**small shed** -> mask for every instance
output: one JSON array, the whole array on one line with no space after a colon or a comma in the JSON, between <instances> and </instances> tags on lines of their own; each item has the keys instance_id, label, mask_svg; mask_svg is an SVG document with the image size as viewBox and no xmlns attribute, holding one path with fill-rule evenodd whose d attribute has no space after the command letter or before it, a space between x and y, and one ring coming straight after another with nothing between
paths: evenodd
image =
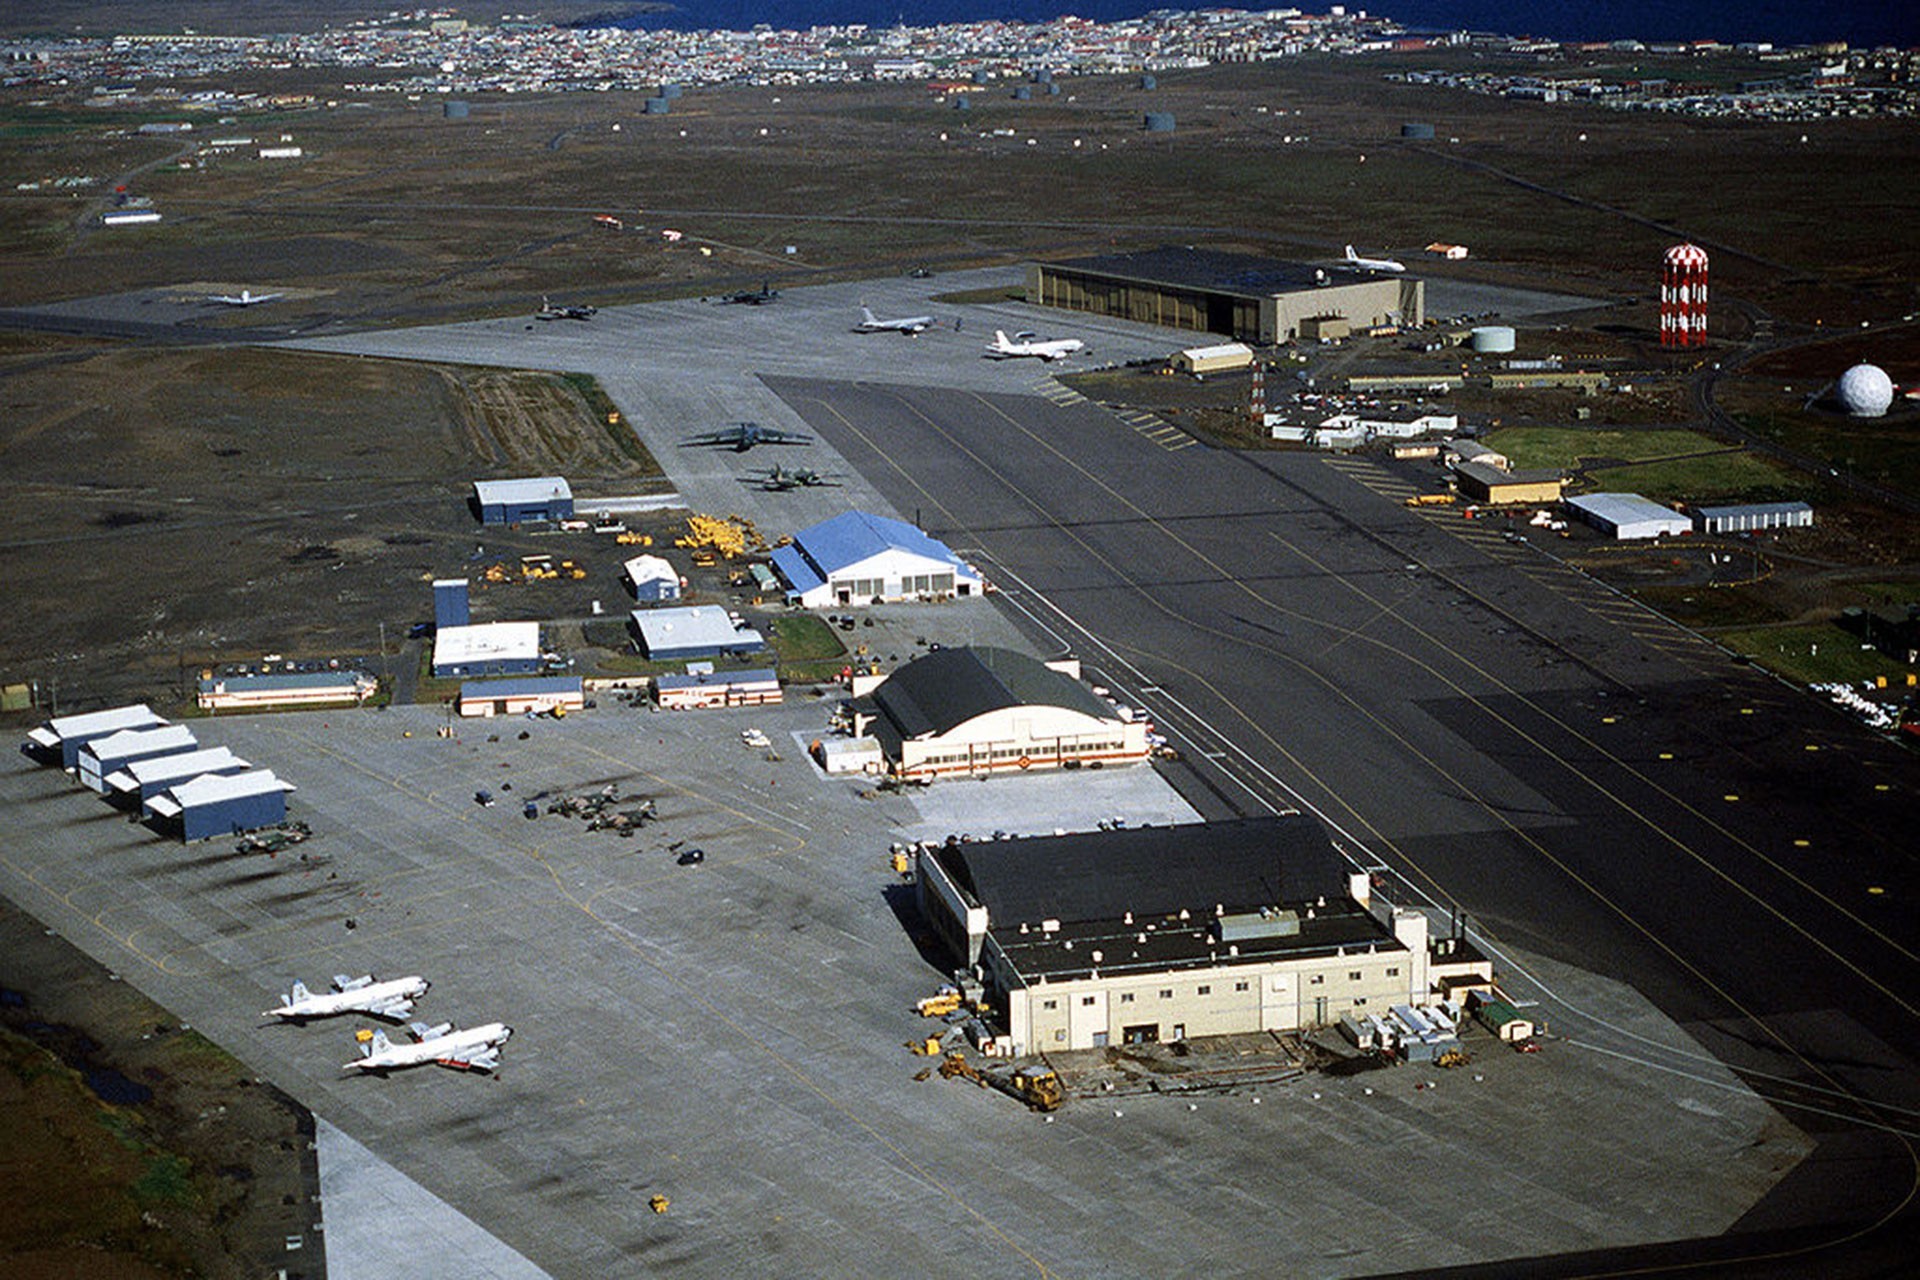
<instances>
[{"instance_id":1,"label":"small shed","mask_svg":"<svg viewBox=\"0 0 1920 1280\"><path fill-rule=\"evenodd\" d=\"M555 522L573 517L574 501L568 482L561 476L474 481L473 504L482 524L515 524L531 522Z\"/></svg>"},{"instance_id":2,"label":"small shed","mask_svg":"<svg viewBox=\"0 0 1920 1280\"><path fill-rule=\"evenodd\" d=\"M150 729L124 730L89 742L80 748L76 758L78 780L91 790L104 793L108 790L107 777L125 765L151 758L180 754L194 750L199 746L193 733L187 726L169 725Z\"/></svg>"},{"instance_id":3,"label":"small shed","mask_svg":"<svg viewBox=\"0 0 1920 1280\"><path fill-rule=\"evenodd\" d=\"M704 672L681 675L662 675L655 678L655 696L660 707L671 710L770 705L780 703L784 697L774 669L752 669L729 672Z\"/></svg>"},{"instance_id":4,"label":"small shed","mask_svg":"<svg viewBox=\"0 0 1920 1280\"><path fill-rule=\"evenodd\" d=\"M295 789L269 770L263 769L229 775L207 775L174 785L145 801L145 813L177 832L183 840L190 842L244 832L285 821L285 794Z\"/></svg>"},{"instance_id":5,"label":"small shed","mask_svg":"<svg viewBox=\"0 0 1920 1280\"><path fill-rule=\"evenodd\" d=\"M623 568L627 582L637 601L644 603L670 603L681 599L681 580L671 563L659 556L641 554L626 562Z\"/></svg>"},{"instance_id":6,"label":"small shed","mask_svg":"<svg viewBox=\"0 0 1920 1280\"><path fill-rule=\"evenodd\" d=\"M583 679L574 675L469 681L462 684L457 703L457 710L462 717L551 713L559 715L583 710L585 706Z\"/></svg>"},{"instance_id":7,"label":"small shed","mask_svg":"<svg viewBox=\"0 0 1920 1280\"><path fill-rule=\"evenodd\" d=\"M885 772L885 756L879 740L871 736L852 738L828 738L813 743L813 754L828 775L840 775L854 773L879 774Z\"/></svg>"},{"instance_id":8,"label":"small shed","mask_svg":"<svg viewBox=\"0 0 1920 1280\"><path fill-rule=\"evenodd\" d=\"M1593 493L1566 499L1566 506L1579 518L1617 540L1640 540L1691 532L1694 521L1672 509L1637 494L1625 493Z\"/></svg>"},{"instance_id":9,"label":"small shed","mask_svg":"<svg viewBox=\"0 0 1920 1280\"><path fill-rule=\"evenodd\" d=\"M1236 342L1184 349L1175 355L1170 363L1176 371L1196 375L1245 369L1253 365L1254 357L1253 349L1245 344Z\"/></svg>"}]
</instances>

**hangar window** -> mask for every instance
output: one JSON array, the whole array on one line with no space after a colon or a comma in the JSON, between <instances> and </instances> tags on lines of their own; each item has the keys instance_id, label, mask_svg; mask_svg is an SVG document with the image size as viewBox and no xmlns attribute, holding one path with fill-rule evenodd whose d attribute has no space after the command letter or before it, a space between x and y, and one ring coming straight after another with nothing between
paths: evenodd
<instances>
[{"instance_id":1,"label":"hangar window","mask_svg":"<svg viewBox=\"0 0 1920 1280\"><path fill-rule=\"evenodd\" d=\"M1055 1029L1053 1037L1056 1042L1062 1042L1066 1040L1066 1033L1065 1029Z\"/></svg>"},{"instance_id":2,"label":"hangar window","mask_svg":"<svg viewBox=\"0 0 1920 1280\"><path fill-rule=\"evenodd\" d=\"M1349 971L1349 981L1361 981L1363 976L1362 971Z\"/></svg>"},{"instance_id":3,"label":"hangar window","mask_svg":"<svg viewBox=\"0 0 1920 1280\"><path fill-rule=\"evenodd\" d=\"M1082 996L1081 1003L1083 1007L1092 1007L1096 1002L1094 996Z\"/></svg>"},{"instance_id":4,"label":"hangar window","mask_svg":"<svg viewBox=\"0 0 1920 1280\"><path fill-rule=\"evenodd\" d=\"M1355 997L1351 1003L1356 1007L1367 1005L1367 997Z\"/></svg>"},{"instance_id":5,"label":"hangar window","mask_svg":"<svg viewBox=\"0 0 1920 1280\"><path fill-rule=\"evenodd\" d=\"M1172 989L1161 989L1159 992L1159 998L1164 999L1171 999L1174 993Z\"/></svg>"},{"instance_id":6,"label":"hangar window","mask_svg":"<svg viewBox=\"0 0 1920 1280\"><path fill-rule=\"evenodd\" d=\"M1058 1001L1054 999L1043 1000L1042 1008L1046 1010L1057 1010L1058 1006Z\"/></svg>"},{"instance_id":7,"label":"hangar window","mask_svg":"<svg viewBox=\"0 0 1920 1280\"><path fill-rule=\"evenodd\" d=\"M1233 989L1237 992L1246 992L1249 988L1249 983L1245 981L1236 981Z\"/></svg>"},{"instance_id":8,"label":"hangar window","mask_svg":"<svg viewBox=\"0 0 1920 1280\"><path fill-rule=\"evenodd\" d=\"M1134 1002L1134 993L1128 992L1120 994L1119 999L1122 1004Z\"/></svg>"},{"instance_id":9,"label":"hangar window","mask_svg":"<svg viewBox=\"0 0 1920 1280\"><path fill-rule=\"evenodd\" d=\"M1396 977L1400 976L1400 968L1396 966L1385 969L1385 976L1390 977Z\"/></svg>"},{"instance_id":10,"label":"hangar window","mask_svg":"<svg viewBox=\"0 0 1920 1280\"><path fill-rule=\"evenodd\" d=\"M1196 994L1200 996L1206 996L1211 994L1211 985L1198 985Z\"/></svg>"},{"instance_id":11,"label":"hangar window","mask_svg":"<svg viewBox=\"0 0 1920 1280\"><path fill-rule=\"evenodd\" d=\"M1320 985L1324 983L1324 975L1320 974L1315 974L1310 977L1309 981L1310 985Z\"/></svg>"}]
</instances>

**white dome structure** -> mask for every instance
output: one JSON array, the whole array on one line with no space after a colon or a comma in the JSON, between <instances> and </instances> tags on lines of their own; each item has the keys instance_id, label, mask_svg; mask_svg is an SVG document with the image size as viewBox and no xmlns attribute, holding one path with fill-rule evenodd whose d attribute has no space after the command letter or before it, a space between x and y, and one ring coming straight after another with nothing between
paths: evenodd
<instances>
[{"instance_id":1,"label":"white dome structure","mask_svg":"<svg viewBox=\"0 0 1920 1280\"><path fill-rule=\"evenodd\" d=\"M1840 403L1850 415L1857 417L1879 417L1886 413L1893 401L1894 389L1890 376L1878 366L1863 363L1850 368L1839 380L1836 390Z\"/></svg>"}]
</instances>

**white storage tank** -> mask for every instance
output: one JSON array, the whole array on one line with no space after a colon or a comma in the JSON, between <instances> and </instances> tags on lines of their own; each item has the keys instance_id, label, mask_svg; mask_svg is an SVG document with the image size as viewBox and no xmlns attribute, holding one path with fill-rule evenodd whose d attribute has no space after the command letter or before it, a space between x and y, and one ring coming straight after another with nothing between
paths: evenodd
<instances>
[{"instance_id":1,"label":"white storage tank","mask_svg":"<svg viewBox=\"0 0 1920 1280\"><path fill-rule=\"evenodd\" d=\"M1470 338L1471 350L1481 353L1512 353L1516 348L1516 330L1510 326L1490 325L1472 328Z\"/></svg>"}]
</instances>

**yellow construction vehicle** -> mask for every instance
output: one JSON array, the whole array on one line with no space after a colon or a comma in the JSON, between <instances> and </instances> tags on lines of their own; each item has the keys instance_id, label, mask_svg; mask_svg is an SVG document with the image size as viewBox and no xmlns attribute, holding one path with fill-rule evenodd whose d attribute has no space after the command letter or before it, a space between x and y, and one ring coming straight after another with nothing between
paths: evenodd
<instances>
[{"instance_id":1,"label":"yellow construction vehicle","mask_svg":"<svg viewBox=\"0 0 1920 1280\"><path fill-rule=\"evenodd\" d=\"M616 544L625 545L632 545L651 548L653 541L650 535L628 531L615 536Z\"/></svg>"},{"instance_id":2,"label":"yellow construction vehicle","mask_svg":"<svg viewBox=\"0 0 1920 1280\"><path fill-rule=\"evenodd\" d=\"M1444 505L1454 503L1457 499L1453 492L1416 494L1404 500L1407 507L1419 507L1433 505Z\"/></svg>"},{"instance_id":3,"label":"yellow construction vehicle","mask_svg":"<svg viewBox=\"0 0 1920 1280\"><path fill-rule=\"evenodd\" d=\"M550 555L539 554L522 556L520 560L520 572L525 581L556 579L561 575L554 566L553 559Z\"/></svg>"},{"instance_id":4,"label":"yellow construction vehicle","mask_svg":"<svg viewBox=\"0 0 1920 1280\"><path fill-rule=\"evenodd\" d=\"M919 1014L924 1018L935 1018L944 1017L960 1008L963 1000L962 993L949 987L930 997L920 1000L916 1007Z\"/></svg>"},{"instance_id":5,"label":"yellow construction vehicle","mask_svg":"<svg viewBox=\"0 0 1920 1280\"><path fill-rule=\"evenodd\" d=\"M649 1198L649 1207L655 1214L665 1214L670 1206L670 1199L663 1194L655 1194Z\"/></svg>"},{"instance_id":6,"label":"yellow construction vehicle","mask_svg":"<svg viewBox=\"0 0 1920 1280\"><path fill-rule=\"evenodd\" d=\"M1029 1065L1014 1072L1009 1081L1010 1093L1036 1111L1049 1112L1057 1110L1063 1105L1065 1098L1064 1090L1056 1071L1044 1065Z\"/></svg>"}]
</instances>

